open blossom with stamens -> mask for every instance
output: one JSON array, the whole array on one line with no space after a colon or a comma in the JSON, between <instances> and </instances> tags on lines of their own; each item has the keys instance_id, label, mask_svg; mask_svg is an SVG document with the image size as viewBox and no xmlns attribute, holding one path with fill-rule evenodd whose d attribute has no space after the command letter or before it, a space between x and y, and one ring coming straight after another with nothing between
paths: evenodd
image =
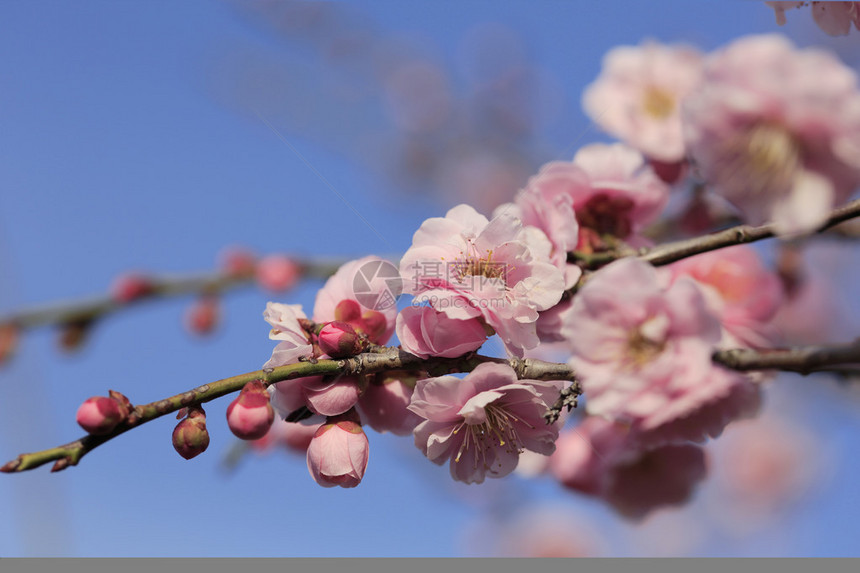
<instances>
[{"instance_id":1,"label":"open blossom with stamens","mask_svg":"<svg viewBox=\"0 0 860 573\"><path fill-rule=\"evenodd\" d=\"M694 281L683 277L666 289L662 286L655 268L636 258L625 258L617 261L598 271L575 296L562 333L570 340L573 357L571 363L578 374L587 402L587 412L626 424L655 444L702 440L718 435L729 421L757 412L759 404L758 388L743 375L715 365L710 358L721 337L720 322L708 310L701 289Z\"/></svg>"},{"instance_id":2,"label":"open blossom with stamens","mask_svg":"<svg viewBox=\"0 0 860 573\"><path fill-rule=\"evenodd\" d=\"M685 126L690 150L701 173L717 192L734 205L749 223L758 224L772 221L781 236L813 231L824 222L833 208L846 200L860 186L860 93L856 73L828 52L817 48L795 49L789 41L777 34L739 39L708 58L702 83L685 101Z\"/></svg>"},{"instance_id":3,"label":"open blossom with stamens","mask_svg":"<svg viewBox=\"0 0 860 573\"><path fill-rule=\"evenodd\" d=\"M409 409L425 419L414 431L415 443L432 462L441 465L450 459L450 469L453 479L467 483L482 483L486 477L497 478L506 476L516 468L521 451L528 450L547 455L554 451L554 442L558 435L559 423L547 424L544 415L558 396L562 383L531 380L517 380L516 374L509 366L492 363L483 363L463 379L449 376L419 380L413 393Z\"/></svg>"},{"instance_id":4,"label":"open blossom with stamens","mask_svg":"<svg viewBox=\"0 0 860 573\"><path fill-rule=\"evenodd\" d=\"M582 102L586 114L603 129L641 151L650 158L665 162L677 162L684 159L685 149L680 111L682 101L698 82L701 74L703 56L692 47L662 45L655 42L647 42L640 46L622 46L614 48L604 56L602 74L584 91Z\"/></svg>"},{"instance_id":5,"label":"open blossom with stamens","mask_svg":"<svg viewBox=\"0 0 860 573\"><path fill-rule=\"evenodd\" d=\"M448 211L445 218L432 218L425 221L413 237L413 244L401 260L400 271L406 290L450 318L463 320L480 317L498 333L510 352L521 355L523 350L536 347L539 343L535 328L538 312L550 308L560 300L564 287L563 273L549 260L550 245L543 233L533 227L524 228L520 220L508 212L500 214L491 221L467 205L460 205Z\"/></svg>"}]
</instances>

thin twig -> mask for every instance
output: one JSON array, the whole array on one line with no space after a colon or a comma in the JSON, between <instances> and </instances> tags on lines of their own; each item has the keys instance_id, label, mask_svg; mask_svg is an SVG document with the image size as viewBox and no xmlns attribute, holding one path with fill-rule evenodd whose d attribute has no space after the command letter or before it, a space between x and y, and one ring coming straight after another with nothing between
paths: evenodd
<instances>
[{"instance_id":1,"label":"thin twig","mask_svg":"<svg viewBox=\"0 0 860 573\"><path fill-rule=\"evenodd\" d=\"M0 471L10 473L30 470L52 461L56 461L51 471L58 471L77 464L84 455L111 439L145 423L192 405L198 405L240 390L251 380L262 380L267 385L286 380L317 375L358 375L393 370L419 370L434 376L460 372L469 372L482 363L490 362L510 365L520 378L551 380L574 380L573 371L569 366L532 359L502 359L471 354L460 358L438 358L422 359L396 348L383 348L384 352L363 354L347 359L310 361L279 367L268 371L260 370L222 379L165 399L143 405L135 406L130 417L108 434L100 436L88 435L64 445L36 452L23 454L1 467Z\"/></svg>"}]
</instances>

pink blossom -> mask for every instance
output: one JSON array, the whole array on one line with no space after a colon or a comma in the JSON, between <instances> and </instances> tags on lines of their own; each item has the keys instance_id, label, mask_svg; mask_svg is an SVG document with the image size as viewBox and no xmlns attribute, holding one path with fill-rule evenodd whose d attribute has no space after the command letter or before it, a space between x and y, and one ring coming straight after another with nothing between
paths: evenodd
<instances>
[{"instance_id":1,"label":"pink blossom","mask_svg":"<svg viewBox=\"0 0 860 573\"><path fill-rule=\"evenodd\" d=\"M111 396L98 396L90 397L81 404L76 413L76 421L87 433L95 435L105 435L110 433L130 415L131 403L121 394L111 391Z\"/></svg>"},{"instance_id":2,"label":"pink blossom","mask_svg":"<svg viewBox=\"0 0 860 573\"><path fill-rule=\"evenodd\" d=\"M715 190L735 206L749 223L757 224L772 221L781 236L813 231L825 221L831 209L848 198L860 182L860 98L856 73L826 51L814 48L798 50L785 38L775 35L742 38L710 56L706 62L704 79L699 89L687 98L685 119L690 150L702 174Z\"/></svg>"},{"instance_id":3,"label":"pink blossom","mask_svg":"<svg viewBox=\"0 0 860 573\"><path fill-rule=\"evenodd\" d=\"M700 447L689 444L643 448L636 433L626 426L597 417L588 417L577 427L562 433L557 440L555 453L550 457L550 472L567 488L603 499L621 514L639 520L653 510L664 506L682 504L689 499L696 484L704 478L706 472L704 452Z\"/></svg>"},{"instance_id":4,"label":"pink blossom","mask_svg":"<svg viewBox=\"0 0 860 573\"><path fill-rule=\"evenodd\" d=\"M702 288L708 308L712 314L718 317L724 330L724 346L731 347L739 346L764 347L771 345L777 338L776 329L770 323L782 303L783 288L779 277L772 271L766 268L753 248L745 245L739 245L702 254L679 261L669 266L668 270L673 280L686 275L697 281Z\"/></svg>"},{"instance_id":5,"label":"pink blossom","mask_svg":"<svg viewBox=\"0 0 860 573\"><path fill-rule=\"evenodd\" d=\"M402 258L400 269L407 291L419 297L418 302L429 302L432 307L454 319L469 319L480 317L498 333L510 352L521 355L524 348L533 348L540 343L534 328L538 312L550 308L558 302L564 289L564 280L561 272L549 261L550 243L536 228L524 229L520 220L508 213L500 214L491 221L467 205L460 205L448 211L445 218L432 218L425 221L413 237L413 245Z\"/></svg>"},{"instance_id":6,"label":"pink blossom","mask_svg":"<svg viewBox=\"0 0 860 573\"><path fill-rule=\"evenodd\" d=\"M354 377L342 376L338 377L322 376L310 376L276 383L270 386L271 402L276 411L285 419L293 412L303 407L308 408L311 412L324 416L332 416L344 413L354 406L358 400L361 392L358 380Z\"/></svg>"},{"instance_id":7,"label":"pink blossom","mask_svg":"<svg viewBox=\"0 0 860 573\"><path fill-rule=\"evenodd\" d=\"M860 9L858 9L858 2L812 2L812 15L819 28L831 36L839 36L848 35L851 30L851 24L860 21Z\"/></svg>"},{"instance_id":8,"label":"pink blossom","mask_svg":"<svg viewBox=\"0 0 860 573\"><path fill-rule=\"evenodd\" d=\"M425 419L414 431L416 445L433 462L440 465L450 459L450 469L453 479L467 483L482 483L486 477L497 478L510 474L517 465L520 453L525 449L548 455L554 451L554 442L558 434L558 424L548 425L543 416L560 391L562 383L519 380L509 366L492 363L483 363L463 379L449 376L419 380L416 385L409 409Z\"/></svg>"},{"instance_id":9,"label":"pink blossom","mask_svg":"<svg viewBox=\"0 0 860 573\"><path fill-rule=\"evenodd\" d=\"M432 356L454 358L478 349L488 337L483 323L477 318L463 320L450 318L445 314L426 306L409 306L402 310L397 317L396 326L397 335L403 349L411 354L424 358Z\"/></svg>"},{"instance_id":10,"label":"pink blossom","mask_svg":"<svg viewBox=\"0 0 860 573\"><path fill-rule=\"evenodd\" d=\"M280 445L291 451L297 452L305 454L312 438L321 424L312 424L308 425L303 423L287 422L276 417L267 434L256 440L249 442L252 448L259 451L266 451L273 447Z\"/></svg>"},{"instance_id":11,"label":"pink blossom","mask_svg":"<svg viewBox=\"0 0 860 573\"><path fill-rule=\"evenodd\" d=\"M367 438L359 423L349 420L341 420L336 422L324 424L317 430L307 449L307 463L310 474L317 483L324 487L336 487L351 488L357 486L363 478L368 461L369 445Z\"/></svg>"},{"instance_id":12,"label":"pink blossom","mask_svg":"<svg viewBox=\"0 0 860 573\"><path fill-rule=\"evenodd\" d=\"M708 312L702 290L694 281L682 277L666 289L661 286L656 269L639 259L627 258L615 262L598 271L576 295L563 332L570 342L573 356L571 363L578 374L586 399L586 411L630 426L640 434L651 436L654 444L690 440L699 441L718 434L730 420L756 412L758 391L746 377L713 364L711 355L721 336L719 321Z\"/></svg>"},{"instance_id":13,"label":"pink blossom","mask_svg":"<svg viewBox=\"0 0 860 573\"><path fill-rule=\"evenodd\" d=\"M375 256L369 256L343 264L334 275L329 278L317 295L312 318L317 322L342 321L350 324L357 330L366 334L373 343L384 344L391 338L394 331L397 312L396 299L402 289L399 278L391 275L396 274L396 267L387 261Z\"/></svg>"},{"instance_id":14,"label":"pink blossom","mask_svg":"<svg viewBox=\"0 0 860 573\"><path fill-rule=\"evenodd\" d=\"M318 335L318 341L320 349L323 353L333 358L339 358L353 356L359 354L364 351L367 347L368 342L366 338L362 338L350 324L340 321L332 321L321 328Z\"/></svg>"},{"instance_id":15,"label":"pink blossom","mask_svg":"<svg viewBox=\"0 0 860 573\"><path fill-rule=\"evenodd\" d=\"M587 174L589 181L589 188L571 187L570 192L574 200L574 207L581 230L579 243L583 243L583 227L599 235L608 234L637 245L642 243L637 235L661 214L669 198L669 188L654 172L639 152L623 144L592 144L583 147L574 155L573 163Z\"/></svg>"},{"instance_id":16,"label":"pink blossom","mask_svg":"<svg viewBox=\"0 0 860 573\"><path fill-rule=\"evenodd\" d=\"M411 434L422 419L408 408L413 391L416 379L405 372L390 372L384 375L380 374L368 384L357 405L357 409L362 418L370 427L379 432L384 432L388 431L396 435L403 436Z\"/></svg>"},{"instance_id":17,"label":"pink blossom","mask_svg":"<svg viewBox=\"0 0 860 573\"><path fill-rule=\"evenodd\" d=\"M272 357L264 364L263 368L273 368L298 362L300 357L312 357L313 349L306 332L298 320L307 318L302 310L301 305L289 305L278 303L268 302L263 317L272 327L269 335L269 339L279 341L272 353Z\"/></svg>"},{"instance_id":18,"label":"pink blossom","mask_svg":"<svg viewBox=\"0 0 860 573\"><path fill-rule=\"evenodd\" d=\"M689 46L666 46L651 41L638 46L621 46L613 49L604 56L602 74L586 88L582 99L583 107L587 115L604 130L639 150L650 158L666 162L679 162L684 159L685 149L680 111L682 101L697 84L700 78L703 58L699 51Z\"/></svg>"}]
</instances>

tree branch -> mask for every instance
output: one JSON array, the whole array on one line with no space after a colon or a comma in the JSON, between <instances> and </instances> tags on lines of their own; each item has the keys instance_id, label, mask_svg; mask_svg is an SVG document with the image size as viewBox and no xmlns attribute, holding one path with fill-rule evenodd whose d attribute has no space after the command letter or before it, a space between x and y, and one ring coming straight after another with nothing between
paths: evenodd
<instances>
[{"instance_id":1,"label":"tree branch","mask_svg":"<svg viewBox=\"0 0 860 573\"><path fill-rule=\"evenodd\" d=\"M460 372L469 372L482 363L490 362L510 365L521 379L574 380L573 370L565 364L551 363L534 359L502 359L471 354L458 358L438 358L422 359L396 348L381 347L379 353L366 353L348 359L307 361L268 370L259 370L219 380L162 400L134 407L132 414L109 434L101 436L88 435L64 445L37 452L23 454L1 467L0 471L8 473L21 472L39 467L51 461L56 461L51 471L60 471L71 465L76 465L84 455L106 442L138 426L186 407L201 404L240 390L251 380L263 380L267 386L277 382L314 375L360 375L392 370L418 370L437 376Z\"/></svg>"},{"instance_id":2,"label":"tree branch","mask_svg":"<svg viewBox=\"0 0 860 573\"><path fill-rule=\"evenodd\" d=\"M60 325L90 322L142 302L192 294L211 294L225 292L254 284L255 278L252 274L240 276L233 276L220 271L200 273L182 275L141 275L147 280L151 287L149 291L130 302L119 302L109 295L32 307L0 316L0 324L11 324L21 330L25 330L47 325ZM300 260L295 260L302 271L302 276L313 278L326 278L334 273L345 260Z\"/></svg>"},{"instance_id":3,"label":"tree branch","mask_svg":"<svg viewBox=\"0 0 860 573\"><path fill-rule=\"evenodd\" d=\"M839 373L847 373L846 366L860 365L860 337L850 344L827 346L812 346L778 349L757 350L749 349L737 349L717 351L713 356L714 361L729 368L740 371L763 370L779 370L799 373L805 375L812 373L825 371Z\"/></svg>"},{"instance_id":4,"label":"tree branch","mask_svg":"<svg viewBox=\"0 0 860 573\"><path fill-rule=\"evenodd\" d=\"M759 226L739 225L715 233L683 240L666 243L649 248L633 249L625 249L596 253L573 253L572 262L578 262L585 270L593 270L620 258L628 256L635 256L655 266L666 265L691 256L731 246L753 242L774 237L775 232L773 223ZM833 210L828 219L816 232L821 233L839 224L860 216L860 200L855 200Z\"/></svg>"}]
</instances>

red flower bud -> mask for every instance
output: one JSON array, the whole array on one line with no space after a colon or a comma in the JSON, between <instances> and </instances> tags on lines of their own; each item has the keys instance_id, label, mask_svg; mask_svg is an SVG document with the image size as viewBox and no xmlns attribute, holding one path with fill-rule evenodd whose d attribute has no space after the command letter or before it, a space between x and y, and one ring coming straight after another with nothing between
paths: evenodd
<instances>
[{"instance_id":1,"label":"red flower bud","mask_svg":"<svg viewBox=\"0 0 860 573\"><path fill-rule=\"evenodd\" d=\"M17 349L19 337L19 329L15 324L8 323L0 325L0 365L4 364L13 356Z\"/></svg>"},{"instance_id":2,"label":"red flower bud","mask_svg":"<svg viewBox=\"0 0 860 573\"><path fill-rule=\"evenodd\" d=\"M293 287L301 276L301 268L295 261L283 255L271 255L262 259L257 266L256 271L256 277L260 286L268 290L275 292L283 292Z\"/></svg>"},{"instance_id":3,"label":"red flower bud","mask_svg":"<svg viewBox=\"0 0 860 573\"><path fill-rule=\"evenodd\" d=\"M131 410L131 405L127 398L121 394L110 390L111 397L99 396L94 396L83 402L77 411L76 420L83 429L92 435L104 435L114 431L115 427L127 418Z\"/></svg>"},{"instance_id":4,"label":"red flower bud","mask_svg":"<svg viewBox=\"0 0 860 573\"><path fill-rule=\"evenodd\" d=\"M229 247L219 254L219 265L221 270L230 277L239 278L253 277L255 273L257 261L253 252L241 247Z\"/></svg>"},{"instance_id":5,"label":"red flower bud","mask_svg":"<svg viewBox=\"0 0 860 573\"><path fill-rule=\"evenodd\" d=\"M327 324L321 329L318 336L319 346L321 351L334 358L353 356L362 352L367 346L367 338L359 335L351 325L345 322L335 321Z\"/></svg>"},{"instance_id":6,"label":"red flower bud","mask_svg":"<svg viewBox=\"0 0 860 573\"><path fill-rule=\"evenodd\" d=\"M229 426L234 435L244 440L254 440L259 439L266 435L274 420L274 410L269 401L269 395L263 382L259 380L255 380L246 384L238 396L228 407L226 416Z\"/></svg>"},{"instance_id":7,"label":"red flower bud","mask_svg":"<svg viewBox=\"0 0 860 573\"><path fill-rule=\"evenodd\" d=\"M175 450L185 459L191 459L202 453L207 449L210 442L210 438L206 426L205 412L202 407L197 406L188 408L188 415L174 428L172 439Z\"/></svg>"},{"instance_id":8,"label":"red flower bud","mask_svg":"<svg viewBox=\"0 0 860 573\"><path fill-rule=\"evenodd\" d=\"M129 303L144 297L152 293L154 288L153 282L148 278L142 275L134 273L127 273L117 277L111 286L110 291L112 298L116 301L122 303Z\"/></svg>"},{"instance_id":9,"label":"red flower bud","mask_svg":"<svg viewBox=\"0 0 860 573\"><path fill-rule=\"evenodd\" d=\"M203 336L211 333L217 325L220 317L219 300L217 297L210 295L204 295L189 306L184 317L184 321L187 329L194 334Z\"/></svg>"}]
</instances>

